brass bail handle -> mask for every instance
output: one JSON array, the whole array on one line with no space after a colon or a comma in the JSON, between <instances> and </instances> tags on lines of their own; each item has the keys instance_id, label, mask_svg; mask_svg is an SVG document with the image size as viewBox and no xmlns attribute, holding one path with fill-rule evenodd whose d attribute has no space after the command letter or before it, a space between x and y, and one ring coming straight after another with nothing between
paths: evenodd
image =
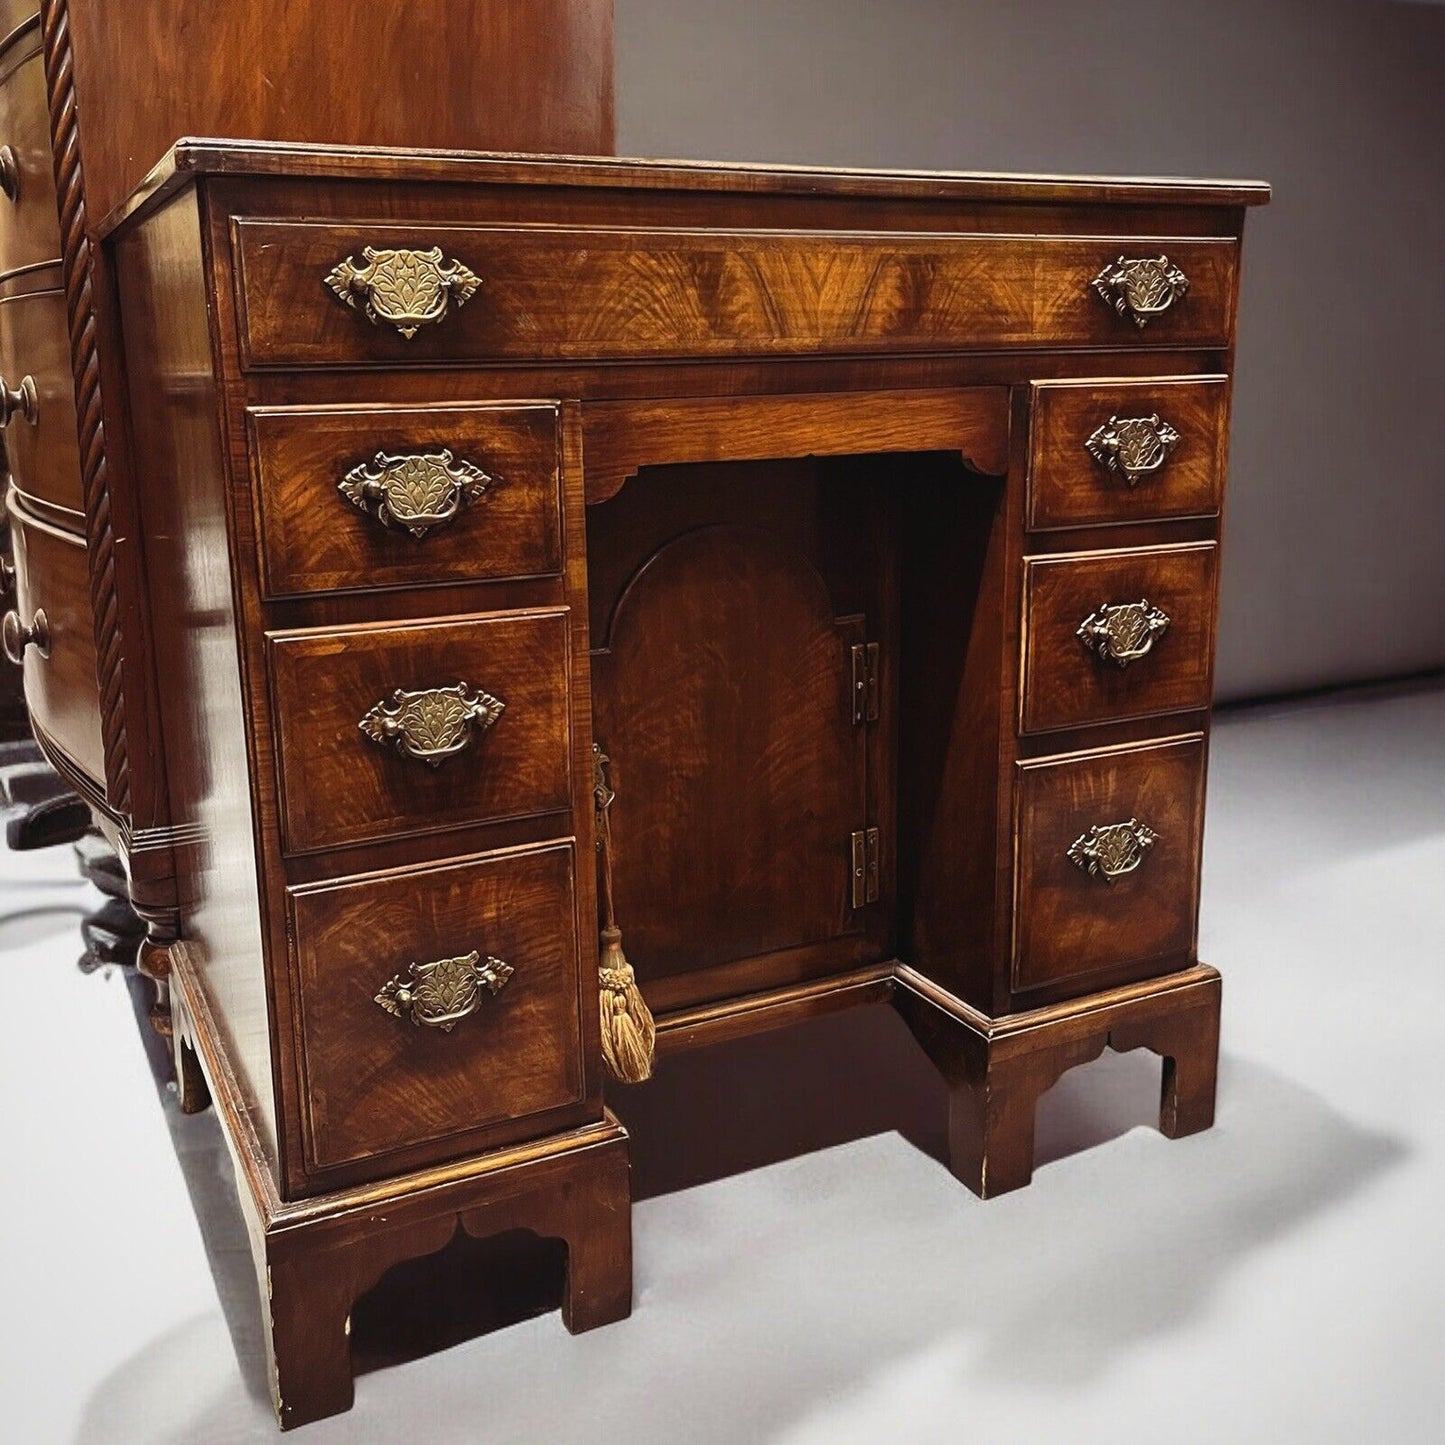
<instances>
[{"instance_id":1,"label":"brass bail handle","mask_svg":"<svg viewBox=\"0 0 1445 1445\"><path fill-rule=\"evenodd\" d=\"M1092 826L1088 832L1077 837L1066 851L1068 859L1087 874L1099 878L1107 885L1136 870L1142 862L1147 851L1159 841L1160 835L1135 816L1124 822Z\"/></svg>"},{"instance_id":2,"label":"brass bail handle","mask_svg":"<svg viewBox=\"0 0 1445 1445\"><path fill-rule=\"evenodd\" d=\"M449 523L464 507L480 500L495 479L478 465L464 459L457 459L448 447L435 452L398 454L378 452L372 462L354 465L338 483L338 490L346 500L387 527L404 530L420 540L432 529Z\"/></svg>"}]
</instances>

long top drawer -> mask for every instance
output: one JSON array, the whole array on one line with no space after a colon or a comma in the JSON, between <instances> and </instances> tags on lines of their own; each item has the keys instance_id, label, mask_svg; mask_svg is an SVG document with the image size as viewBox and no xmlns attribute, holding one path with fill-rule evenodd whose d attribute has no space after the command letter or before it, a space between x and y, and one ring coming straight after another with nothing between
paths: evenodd
<instances>
[{"instance_id":1,"label":"long top drawer","mask_svg":"<svg viewBox=\"0 0 1445 1445\"><path fill-rule=\"evenodd\" d=\"M597 361L957 350L1015 346L1223 346L1229 341L1239 250L1233 238L1085 237L823 231L454 226L240 219L234 223L245 364L253 367L541 360Z\"/></svg>"}]
</instances>

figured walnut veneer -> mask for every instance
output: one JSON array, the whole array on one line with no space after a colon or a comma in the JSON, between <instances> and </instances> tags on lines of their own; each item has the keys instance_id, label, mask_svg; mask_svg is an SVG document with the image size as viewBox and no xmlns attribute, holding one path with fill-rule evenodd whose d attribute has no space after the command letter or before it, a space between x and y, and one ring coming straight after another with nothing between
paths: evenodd
<instances>
[{"instance_id":1,"label":"figured walnut veneer","mask_svg":"<svg viewBox=\"0 0 1445 1445\"><path fill-rule=\"evenodd\" d=\"M1218 535L1243 207L1265 199L1251 184L892 175L206 142L184 142L108 219L95 255L83 216L63 5L45 15L84 488L31 457L35 508L21 523L25 598L56 597L58 670L34 689L53 717L88 716L83 766L106 778L109 808L150 806L137 878L172 899L177 945L144 954L169 1001L182 1106L219 1105L267 1290L271 1368L283 1425L349 1405L348 1310L389 1266L469 1234L524 1227L568 1242L568 1323L581 1328L624 1315L631 1302L626 1139L604 1107L598 1008L593 741L611 758L617 916L666 1054L859 1004L893 1003L938 1066L949 1092L951 1167L985 1195L1028 1182L1035 1100L1064 1070L1112 1048L1149 1047L1163 1058L1163 1128L1185 1134L1212 1119L1220 985L1195 954ZM1189 280L1145 327L1104 301L1095 278L1165 255ZM89 549L36 565L79 496ZM55 701L86 639L100 706ZM383 273L391 293L370 308L347 276ZM89 569L100 625L69 604Z\"/></svg>"}]
</instances>

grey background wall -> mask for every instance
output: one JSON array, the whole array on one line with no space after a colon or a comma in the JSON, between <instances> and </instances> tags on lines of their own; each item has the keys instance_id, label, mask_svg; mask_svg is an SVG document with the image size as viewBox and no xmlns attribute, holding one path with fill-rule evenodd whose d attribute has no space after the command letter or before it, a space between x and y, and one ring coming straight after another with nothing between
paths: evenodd
<instances>
[{"instance_id":1,"label":"grey background wall","mask_svg":"<svg viewBox=\"0 0 1445 1445\"><path fill-rule=\"evenodd\" d=\"M1254 215L1246 248L1217 679L1223 699L1395 675L1445 665L1445 7L1344 0L1014 0L615 0L619 152L632 155L940 168L1262 177L1275 185L1275 203Z\"/></svg>"}]
</instances>

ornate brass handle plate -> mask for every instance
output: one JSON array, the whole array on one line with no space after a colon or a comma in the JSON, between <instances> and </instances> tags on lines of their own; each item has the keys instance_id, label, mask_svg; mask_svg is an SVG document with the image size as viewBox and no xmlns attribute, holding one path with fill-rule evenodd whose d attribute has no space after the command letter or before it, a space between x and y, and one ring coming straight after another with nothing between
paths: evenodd
<instances>
[{"instance_id":1,"label":"ornate brass handle plate","mask_svg":"<svg viewBox=\"0 0 1445 1445\"><path fill-rule=\"evenodd\" d=\"M1162 314L1185 295L1189 286L1188 277L1162 254L1155 258L1130 259L1122 256L1102 270L1092 283L1095 290L1118 314L1131 318L1141 329L1154 317Z\"/></svg>"},{"instance_id":2,"label":"ornate brass handle plate","mask_svg":"<svg viewBox=\"0 0 1445 1445\"><path fill-rule=\"evenodd\" d=\"M1158 840L1159 834L1135 818L1130 818L1127 822L1093 826L1071 844L1067 851L1068 858L1083 871L1110 884L1117 878L1132 872L1139 867L1145 853Z\"/></svg>"},{"instance_id":3,"label":"ornate brass handle plate","mask_svg":"<svg viewBox=\"0 0 1445 1445\"><path fill-rule=\"evenodd\" d=\"M27 374L22 379L18 388L11 388L4 377L0 375L0 429L7 427L17 413L32 425L38 424L39 415L38 392L33 376Z\"/></svg>"},{"instance_id":4,"label":"ornate brass handle plate","mask_svg":"<svg viewBox=\"0 0 1445 1445\"><path fill-rule=\"evenodd\" d=\"M361 731L380 745L393 744L403 756L417 759L435 768L467 747L474 736L473 728L484 731L494 725L505 709L505 703L481 689L460 682L456 686L415 691L396 689L389 698L376 703L359 722Z\"/></svg>"},{"instance_id":5,"label":"ornate brass handle plate","mask_svg":"<svg viewBox=\"0 0 1445 1445\"><path fill-rule=\"evenodd\" d=\"M388 527L404 529L420 540L433 528L449 523L463 507L480 499L495 479L478 466L466 460L457 460L448 448L437 452L392 455L379 451L372 462L356 465L338 482L338 489L347 500Z\"/></svg>"},{"instance_id":6,"label":"ornate brass handle plate","mask_svg":"<svg viewBox=\"0 0 1445 1445\"><path fill-rule=\"evenodd\" d=\"M23 663L26 650L32 646L41 658L49 658L51 641L48 619L44 609L37 609L28 627L23 621L18 611L11 609L6 612L0 625L0 637L6 657L17 666Z\"/></svg>"},{"instance_id":7,"label":"ornate brass handle plate","mask_svg":"<svg viewBox=\"0 0 1445 1445\"><path fill-rule=\"evenodd\" d=\"M1104 660L1113 662L1122 668L1147 655L1169 626L1172 619L1163 611L1143 599L1136 603L1104 604L1084 619L1076 634L1083 646Z\"/></svg>"},{"instance_id":8,"label":"ornate brass handle plate","mask_svg":"<svg viewBox=\"0 0 1445 1445\"><path fill-rule=\"evenodd\" d=\"M13 203L18 203L20 194L20 172L17 158L12 146L4 144L0 146L0 193Z\"/></svg>"},{"instance_id":9,"label":"ornate brass handle plate","mask_svg":"<svg viewBox=\"0 0 1445 1445\"><path fill-rule=\"evenodd\" d=\"M474 950L466 955L423 963L412 962L405 974L397 974L383 985L374 1000L383 1009L399 1018L409 1017L414 1025L437 1028L449 1034L461 1020L477 1010L485 991L493 995L498 993L515 971L512 966L490 955L483 961L479 952Z\"/></svg>"},{"instance_id":10,"label":"ornate brass handle plate","mask_svg":"<svg viewBox=\"0 0 1445 1445\"><path fill-rule=\"evenodd\" d=\"M1094 431L1085 442L1086 448L1097 463L1106 470L1122 476L1131 488L1163 467L1180 440L1180 434L1156 413L1146 417L1128 418L1113 416Z\"/></svg>"},{"instance_id":11,"label":"ornate brass handle plate","mask_svg":"<svg viewBox=\"0 0 1445 1445\"><path fill-rule=\"evenodd\" d=\"M341 260L324 278L324 282L345 305L361 311L373 325L390 325L409 341L422 326L440 323L448 313L450 303L462 307L482 284L481 279L458 260L444 260L440 246L425 250L365 248L359 265L353 256Z\"/></svg>"}]
</instances>

